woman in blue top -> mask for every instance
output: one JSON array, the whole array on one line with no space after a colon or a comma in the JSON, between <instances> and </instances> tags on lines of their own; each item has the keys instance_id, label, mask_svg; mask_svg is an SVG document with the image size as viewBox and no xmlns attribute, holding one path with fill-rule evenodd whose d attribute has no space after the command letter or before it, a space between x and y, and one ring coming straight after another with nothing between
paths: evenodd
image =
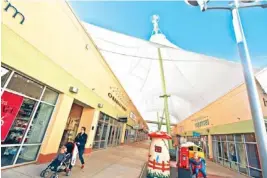
<instances>
[{"instance_id":1,"label":"woman in blue top","mask_svg":"<svg viewBox=\"0 0 267 178\"><path fill-rule=\"evenodd\" d=\"M84 160L83 156L85 148L85 147L87 140L87 134L85 133L86 129L87 128L83 127L81 128L81 132L76 136L75 141L78 147L79 154L79 158L81 162L82 166L81 167L83 170L84 166Z\"/></svg>"}]
</instances>

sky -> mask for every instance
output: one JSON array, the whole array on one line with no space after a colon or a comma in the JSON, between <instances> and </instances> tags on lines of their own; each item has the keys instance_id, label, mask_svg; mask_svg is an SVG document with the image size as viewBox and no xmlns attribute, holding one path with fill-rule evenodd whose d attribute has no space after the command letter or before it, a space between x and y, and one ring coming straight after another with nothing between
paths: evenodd
<instances>
[{"instance_id":1,"label":"sky","mask_svg":"<svg viewBox=\"0 0 267 178\"><path fill-rule=\"evenodd\" d=\"M221 10L202 12L196 7L192 7L181 1L138 1L134 2L128 1L116 1L112 2L108 1L70 1L70 4L79 18L83 21L114 31L139 38L149 41L153 27L151 21L151 16L157 13L160 17L159 26L161 30L170 41L179 47L187 50L233 61L240 61L235 41L234 33L231 20L231 12ZM267 67L267 9L257 8L251 8L240 10L241 18L251 57L253 66L259 68ZM209 5L226 4L226 2L213 2Z\"/></svg>"}]
</instances>

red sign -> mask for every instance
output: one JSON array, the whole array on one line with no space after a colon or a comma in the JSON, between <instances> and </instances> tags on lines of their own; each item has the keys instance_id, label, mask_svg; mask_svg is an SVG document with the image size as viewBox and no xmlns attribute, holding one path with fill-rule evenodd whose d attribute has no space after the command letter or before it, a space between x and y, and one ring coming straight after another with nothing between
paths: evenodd
<instances>
[{"instance_id":1,"label":"red sign","mask_svg":"<svg viewBox=\"0 0 267 178\"><path fill-rule=\"evenodd\" d=\"M162 147L158 146L155 146L155 152L161 153L162 151Z\"/></svg>"},{"instance_id":2,"label":"red sign","mask_svg":"<svg viewBox=\"0 0 267 178\"><path fill-rule=\"evenodd\" d=\"M23 97L6 91L2 94L1 99L1 140L3 141L5 140L10 129L18 113L23 102Z\"/></svg>"}]
</instances>

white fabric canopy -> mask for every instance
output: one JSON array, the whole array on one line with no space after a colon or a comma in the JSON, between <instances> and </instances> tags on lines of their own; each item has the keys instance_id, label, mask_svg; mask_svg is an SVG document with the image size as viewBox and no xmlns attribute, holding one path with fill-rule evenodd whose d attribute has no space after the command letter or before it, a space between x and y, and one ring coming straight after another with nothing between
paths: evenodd
<instances>
[{"instance_id":1,"label":"white fabric canopy","mask_svg":"<svg viewBox=\"0 0 267 178\"><path fill-rule=\"evenodd\" d=\"M209 104L244 82L241 64L232 62L183 50L168 41L163 34L159 33L151 34L150 42L114 32L83 22L83 24L94 41L105 59L118 78L129 95L144 119L147 120L157 121L157 111L162 115L163 108L164 104L163 99L159 97L163 94L159 63L158 48L160 48L162 55L166 82L167 92L171 96L169 99L169 107L171 123L177 123L181 121Z\"/></svg>"}]
</instances>

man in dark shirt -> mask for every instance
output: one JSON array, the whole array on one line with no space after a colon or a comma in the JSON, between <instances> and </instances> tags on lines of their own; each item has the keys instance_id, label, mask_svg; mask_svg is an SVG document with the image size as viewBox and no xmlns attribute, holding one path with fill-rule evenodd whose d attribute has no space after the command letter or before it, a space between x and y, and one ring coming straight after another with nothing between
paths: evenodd
<instances>
[{"instance_id":1,"label":"man in dark shirt","mask_svg":"<svg viewBox=\"0 0 267 178\"><path fill-rule=\"evenodd\" d=\"M79 154L79 158L81 162L82 166L81 167L83 170L84 166L84 160L83 156L85 148L85 147L87 140L87 134L85 133L86 129L87 128L83 127L81 128L81 132L76 136L75 141L78 147Z\"/></svg>"}]
</instances>

